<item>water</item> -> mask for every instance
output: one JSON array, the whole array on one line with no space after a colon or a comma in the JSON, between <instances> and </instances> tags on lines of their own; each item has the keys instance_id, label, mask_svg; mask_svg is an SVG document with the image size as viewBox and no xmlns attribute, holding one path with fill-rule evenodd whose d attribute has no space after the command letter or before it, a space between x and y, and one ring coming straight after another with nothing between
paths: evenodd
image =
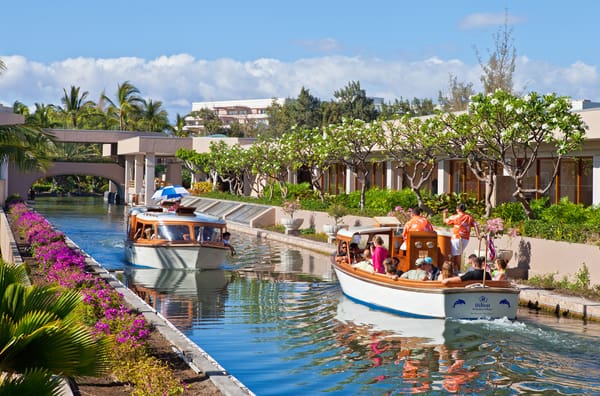
<instances>
[{"instance_id":1,"label":"water","mask_svg":"<svg viewBox=\"0 0 600 396\"><path fill-rule=\"evenodd\" d=\"M123 262L124 207L106 205L101 199L85 198L37 199L34 207L108 269L125 269L126 282L257 395L313 394L350 395L396 395L408 393L444 394L490 394L511 395L520 393L565 395L600 394L600 325L520 311L518 321L451 321L405 318L369 309L344 297L332 273L326 257L273 242L258 240L250 235L234 233L232 240L239 254L228 262L224 271L170 271L130 269Z\"/></svg>"}]
</instances>

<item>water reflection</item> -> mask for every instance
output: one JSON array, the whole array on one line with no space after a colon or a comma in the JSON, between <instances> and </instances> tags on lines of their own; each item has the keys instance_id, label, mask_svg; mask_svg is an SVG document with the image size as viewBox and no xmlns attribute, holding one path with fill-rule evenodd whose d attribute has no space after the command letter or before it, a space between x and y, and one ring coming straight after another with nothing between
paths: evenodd
<instances>
[{"instance_id":1,"label":"water reflection","mask_svg":"<svg viewBox=\"0 0 600 396\"><path fill-rule=\"evenodd\" d=\"M151 306L171 321L174 325L183 329L191 329L195 320L203 319L212 320L224 317L224 307L227 297L227 285L229 281L228 274L223 270L213 270L199 271L126 267L125 274L126 285Z\"/></svg>"}]
</instances>

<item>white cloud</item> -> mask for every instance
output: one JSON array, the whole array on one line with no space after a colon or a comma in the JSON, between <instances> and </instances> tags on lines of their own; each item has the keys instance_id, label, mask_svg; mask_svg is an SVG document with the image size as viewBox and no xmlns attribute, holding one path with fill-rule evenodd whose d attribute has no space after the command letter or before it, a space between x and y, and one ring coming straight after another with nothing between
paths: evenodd
<instances>
[{"instance_id":1,"label":"white cloud","mask_svg":"<svg viewBox=\"0 0 600 396\"><path fill-rule=\"evenodd\" d=\"M172 120L176 113L185 114L191 110L191 103L201 101L285 97L296 97L303 86L316 96L324 100L331 99L335 91L344 87L351 81L359 81L369 96L382 97L388 102L395 99L430 98L437 101L438 91L447 91L449 74L455 75L462 82L472 82L476 90L481 89L480 77L481 71L478 64L466 64L460 60L435 57L413 62L342 56L328 56L302 59L292 62L264 58L243 62L227 58L212 60L199 60L185 53L148 60L130 57L106 59L74 58L48 64L31 61L21 56L2 57L8 68L0 77L0 103L11 105L16 99L32 107L34 103L59 104L64 88L68 89L71 85L80 86L83 91L89 91L91 100L97 100L104 90L109 97L115 96L117 85L127 80L139 89L143 97L162 101ZM577 62L567 67L560 67L544 62L531 60L526 57L518 57L514 80L517 90L551 91L581 99L599 100L600 80L596 66Z\"/></svg>"},{"instance_id":2,"label":"white cloud","mask_svg":"<svg viewBox=\"0 0 600 396\"><path fill-rule=\"evenodd\" d=\"M482 27L503 25L506 22L509 26L523 22L522 18L514 15L502 13L473 13L475 14L470 14L461 19L459 26L461 29L466 30Z\"/></svg>"}]
</instances>

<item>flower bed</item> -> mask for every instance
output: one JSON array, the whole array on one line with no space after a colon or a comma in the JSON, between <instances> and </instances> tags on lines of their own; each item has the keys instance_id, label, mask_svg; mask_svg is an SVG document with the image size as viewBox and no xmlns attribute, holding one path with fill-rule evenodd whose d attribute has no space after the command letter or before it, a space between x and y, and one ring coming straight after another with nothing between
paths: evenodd
<instances>
[{"instance_id":1,"label":"flower bed","mask_svg":"<svg viewBox=\"0 0 600 396\"><path fill-rule=\"evenodd\" d=\"M87 377L78 381L85 387L92 387L85 393L97 395L108 394L161 395L196 394L217 395L222 393L207 378L195 374L170 348L170 344L151 329L143 316L127 307L121 294L112 289L105 281L85 271L85 256L79 251L69 248L63 234L55 230L47 220L20 202L11 206L10 213L14 232L26 240L31 257L27 262L28 270L33 283L54 284L65 288L79 290L82 296L78 320L89 326L96 337L108 339L110 348L111 371L106 378L94 379ZM93 384L102 385L95 388Z\"/></svg>"}]
</instances>

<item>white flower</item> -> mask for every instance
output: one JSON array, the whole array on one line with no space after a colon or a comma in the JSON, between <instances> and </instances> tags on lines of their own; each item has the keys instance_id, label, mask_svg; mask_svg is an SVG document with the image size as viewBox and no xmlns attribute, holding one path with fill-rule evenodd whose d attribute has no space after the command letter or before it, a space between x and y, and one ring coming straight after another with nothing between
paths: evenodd
<instances>
[{"instance_id":1,"label":"white flower","mask_svg":"<svg viewBox=\"0 0 600 396\"><path fill-rule=\"evenodd\" d=\"M493 105L497 105L499 103L498 99L494 98L491 100L491 104Z\"/></svg>"}]
</instances>

